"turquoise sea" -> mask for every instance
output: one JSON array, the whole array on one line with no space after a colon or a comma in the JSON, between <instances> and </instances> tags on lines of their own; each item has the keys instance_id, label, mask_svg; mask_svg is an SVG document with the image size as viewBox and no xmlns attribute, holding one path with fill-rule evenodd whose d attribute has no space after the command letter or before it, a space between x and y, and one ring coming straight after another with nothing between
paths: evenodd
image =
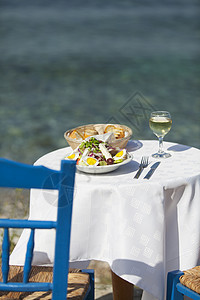
<instances>
[{"instance_id":1,"label":"turquoise sea","mask_svg":"<svg viewBox=\"0 0 200 300\"><path fill-rule=\"evenodd\" d=\"M156 139L148 126L149 113L153 110L167 110L171 112L173 125L170 133L166 136L166 140L180 143L200 148L200 60L199 53L200 45L199 2L195 0L160 1L156 0L134 1L127 0L97 1L64 1L42 0L29 1L0 0L0 118L1 156L28 163L32 163L46 153L67 145L63 135L66 130L83 124L114 122L125 124L133 129L133 139Z\"/></svg>"}]
</instances>

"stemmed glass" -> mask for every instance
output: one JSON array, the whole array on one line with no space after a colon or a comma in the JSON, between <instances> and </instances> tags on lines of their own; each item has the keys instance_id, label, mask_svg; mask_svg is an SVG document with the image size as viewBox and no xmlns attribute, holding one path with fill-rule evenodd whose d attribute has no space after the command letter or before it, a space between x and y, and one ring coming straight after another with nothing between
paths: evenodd
<instances>
[{"instance_id":1,"label":"stemmed glass","mask_svg":"<svg viewBox=\"0 0 200 300\"><path fill-rule=\"evenodd\" d=\"M150 128L157 137L158 137L159 141L159 148L158 152L152 155L152 157L157 158L167 158L171 156L171 154L163 151L163 139L166 134L170 131L172 124L172 120L169 112L165 111L154 111L156 112L152 112L150 117L149 124Z\"/></svg>"}]
</instances>

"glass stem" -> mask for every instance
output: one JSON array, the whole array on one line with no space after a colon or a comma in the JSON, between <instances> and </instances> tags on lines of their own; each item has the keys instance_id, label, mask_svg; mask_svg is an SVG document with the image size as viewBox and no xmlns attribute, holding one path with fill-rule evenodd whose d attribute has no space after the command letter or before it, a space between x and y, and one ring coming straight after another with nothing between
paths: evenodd
<instances>
[{"instance_id":1,"label":"glass stem","mask_svg":"<svg viewBox=\"0 0 200 300\"><path fill-rule=\"evenodd\" d=\"M159 137L159 148L158 153L161 154L164 152L163 149L163 137Z\"/></svg>"}]
</instances>

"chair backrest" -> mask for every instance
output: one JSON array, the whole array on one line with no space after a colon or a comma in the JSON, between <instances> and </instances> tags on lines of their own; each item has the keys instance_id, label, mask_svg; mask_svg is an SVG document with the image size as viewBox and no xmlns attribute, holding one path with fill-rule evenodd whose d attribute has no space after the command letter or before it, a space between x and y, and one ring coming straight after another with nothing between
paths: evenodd
<instances>
[{"instance_id":1,"label":"chair backrest","mask_svg":"<svg viewBox=\"0 0 200 300\"><path fill-rule=\"evenodd\" d=\"M60 171L49 169L43 166L33 166L15 162L6 159L0 158L0 187L21 188L26 188L49 189L58 190L57 221L44 221L0 219L0 227L4 229L4 235L2 245L2 270L3 282L0 283L0 290L5 291L27 291L31 292L36 291L52 291L52 299L66 299L67 289L67 277L69 265L70 231L71 233L71 222L73 199L76 164L74 161L61 160L61 167ZM46 283L28 282L34 250L34 235L35 229L55 229L56 233L55 252L53 274L53 283ZM9 228L30 228L30 237L27 246L26 256L24 266L23 283L14 283L8 282L9 262Z\"/></svg>"}]
</instances>

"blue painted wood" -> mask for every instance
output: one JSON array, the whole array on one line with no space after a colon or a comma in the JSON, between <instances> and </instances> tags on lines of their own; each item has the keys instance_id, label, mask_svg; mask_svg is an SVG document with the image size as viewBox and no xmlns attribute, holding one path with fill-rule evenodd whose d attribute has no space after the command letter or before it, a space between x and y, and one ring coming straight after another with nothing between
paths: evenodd
<instances>
[{"instance_id":1,"label":"blue painted wood","mask_svg":"<svg viewBox=\"0 0 200 300\"><path fill-rule=\"evenodd\" d=\"M57 189L59 188L59 181L60 171L52 170L43 166L35 166L19 163L2 158L0 158L0 183L1 187L25 188L30 189L30 188ZM23 180L20 179L23 178Z\"/></svg>"},{"instance_id":2,"label":"blue painted wood","mask_svg":"<svg viewBox=\"0 0 200 300\"><path fill-rule=\"evenodd\" d=\"M61 167L60 182L63 184L60 184L58 201L57 222L56 244L55 249L55 262L53 276L53 285L52 300L62 299L66 299L67 283L67 278L66 274L68 274L69 264L70 237L71 227L72 208L74 187L75 174L76 168L76 164L66 164L65 161L61 161Z\"/></svg>"},{"instance_id":3,"label":"blue painted wood","mask_svg":"<svg viewBox=\"0 0 200 300\"><path fill-rule=\"evenodd\" d=\"M16 220L6 219L0 219L0 227L5 228L27 228L44 229L49 229L56 228L57 224L55 221L38 221L20 220L14 219Z\"/></svg>"},{"instance_id":4,"label":"blue painted wood","mask_svg":"<svg viewBox=\"0 0 200 300\"><path fill-rule=\"evenodd\" d=\"M191 290L180 283L178 283L176 287L179 292L180 293L184 295L189 297L190 298L194 300L198 300L200 299L200 295L197 293Z\"/></svg>"},{"instance_id":5,"label":"blue painted wood","mask_svg":"<svg viewBox=\"0 0 200 300\"><path fill-rule=\"evenodd\" d=\"M53 284L35 283L14 283L6 285L5 283L0 283L0 290L30 291L47 290L55 289L56 291L52 299L56 300L61 299L66 299L67 289L68 259L69 261L69 247L71 227L71 221L73 197L75 172L76 170L76 161L63 161L61 165L61 170L57 171L46 168L42 166L29 166L4 159L0 159L0 187L6 187L55 189L59 190L57 222L44 221L10 220L0 220L0 226L6 228L10 227L41 228L56 228L56 245L54 267ZM34 231L32 228L32 233L29 242L25 265L25 276L24 281L27 281L32 258L32 251L34 244Z\"/></svg>"},{"instance_id":6,"label":"blue painted wood","mask_svg":"<svg viewBox=\"0 0 200 300\"><path fill-rule=\"evenodd\" d=\"M181 284L179 280L180 276L184 274L183 272L179 270L175 270L168 273L167 282L167 300L182 300L184 299L184 295L187 296L192 299L196 300L200 300L200 295L186 287Z\"/></svg>"},{"instance_id":7,"label":"blue painted wood","mask_svg":"<svg viewBox=\"0 0 200 300\"><path fill-rule=\"evenodd\" d=\"M52 283L46 282L48 283L44 283L38 282L40 283L32 282L26 283L14 282L10 282L6 284L0 282L0 290L3 291L14 291L18 292L22 291L23 292L28 291L26 292L43 291L51 291L53 287Z\"/></svg>"},{"instance_id":8,"label":"blue painted wood","mask_svg":"<svg viewBox=\"0 0 200 300\"><path fill-rule=\"evenodd\" d=\"M74 161L67 161L65 160L61 162L61 170L57 171L46 168L42 166L30 166L0 158L0 186L5 187L55 189L59 190L57 214L57 221L37 221L0 219L0 227L5 228L5 232L7 232L8 228L31 228L31 233L27 248L27 252L24 269L24 282L28 280L33 253L34 243L34 228L41 229L56 228L56 239L54 265L53 284L49 283L10 283L0 283L0 290L7 291L26 291L30 292L37 291L48 291L52 290L52 300L66 300L68 271L69 265L69 258L70 240L72 211L76 162ZM90 273L91 285L91 289L87 296L87 300L94 300L94 274ZM8 244L8 238L7 236L4 248L6 249ZM8 258L9 249L7 249L5 252Z\"/></svg>"},{"instance_id":9,"label":"blue painted wood","mask_svg":"<svg viewBox=\"0 0 200 300\"><path fill-rule=\"evenodd\" d=\"M184 273L178 270L176 270L168 273L167 280L167 300L175 300L175 299L179 300L183 300L183 295L178 292L176 288L176 286L179 281L180 276L184 274Z\"/></svg>"},{"instance_id":10,"label":"blue painted wood","mask_svg":"<svg viewBox=\"0 0 200 300\"><path fill-rule=\"evenodd\" d=\"M92 269L83 269L81 270L84 274L85 273L89 274L90 278L90 285L88 290L84 298L84 300L94 300L94 295L95 297L94 292L94 270Z\"/></svg>"},{"instance_id":11,"label":"blue painted wood","mask_svg":"<svg viewBox=\"0 0 200 300\"><path fill-rule=\"evenodd\" d=\"M6 228L4 229L4 233L2 245L2 272L3 282L6 283L7 283L9 270L9 254L10 250L9 235L9 230L10 229Z\"/></svg>"},{"instance_id":12,"label":"blue painted wood","mask_svg":"<svg viewBox=\"0 0 200 300\"><path fill-rule=\"evenodd\" d=\"M25 259L24 269L23 282L26 283L27 283L29 279L29 275L30 273L32 260L33 256L34 242L34 233L35 233L34 229L31 229L31 231L29 239L27 246L26 258Z\"/></svg>"}]
</instances>

